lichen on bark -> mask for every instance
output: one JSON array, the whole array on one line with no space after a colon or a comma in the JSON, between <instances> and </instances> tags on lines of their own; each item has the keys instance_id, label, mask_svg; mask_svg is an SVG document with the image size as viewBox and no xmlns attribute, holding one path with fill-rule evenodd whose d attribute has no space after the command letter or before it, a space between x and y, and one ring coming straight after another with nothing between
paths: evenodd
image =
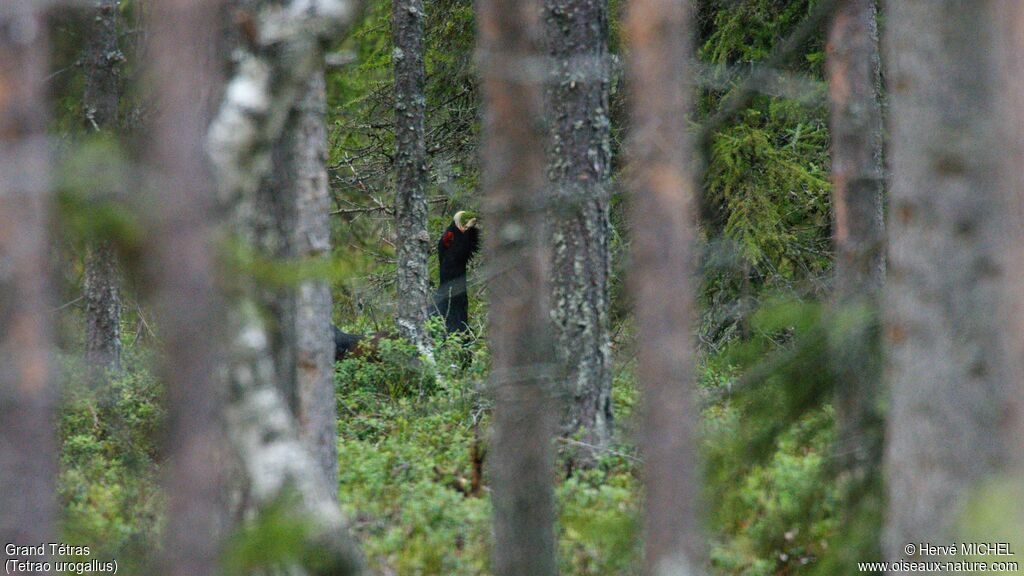
<instances>
[{"instance_id":1,"label":"lichen on bark","mask_svg":"<svg viewBox=\"0 0 1024 576\"><path fill-rule=\"evenodd\" d=\"M115 247L110 243L102 240L91 242L86 255L83 292L85 303L85 316L86 328L85 355L87 363L97 367L119 369L121 349L120 334L121 301L120 292L120 275ZM85 84L82 99L83 122L87 131L110 132L116 129L118 120L120 63L125 59L119 48L118 35L119 20L118 0L97 0L83 59L85 70Z\"/></svg>"},{"instance_id":2,"label":"lichen on bark","mask_svg":"<svg viewBox=\"0 0 1024 576\"><path fill-rule=\"evenodd\" d=\"M392 21L392 35L395 46L392 56L394 70L395 128L395 182L396 274L397 284L395 317L399 333L423 349L425 344L425 326L430 295L430 282L427 262L430 246L430 239L427 230L428 207L425 192L427 177L427 165L424 130L426 101L424 91L424 8L422 0L393 0Z\"/></svg>"},{"instance_id":3,"label":"lichen on bark","mask_svg":"<svg viewBox=\"0 0 1024 576\"><path fill-rule=\"evenodd\" d=\"M608 116L611 59L608 48L607 0L546 0L544 8L547 50L552 68L546 90L549 129L547 174L551 185L552 201L548 221L552 251L552 319L560 370L557 377L564 405L561 434L579 440L578 464L593 463L595 455L609 444L613 420L611 397L612 377L609 308L609 282L611 271L609 251L610 123Z\"/></svg>"}]
</instances>

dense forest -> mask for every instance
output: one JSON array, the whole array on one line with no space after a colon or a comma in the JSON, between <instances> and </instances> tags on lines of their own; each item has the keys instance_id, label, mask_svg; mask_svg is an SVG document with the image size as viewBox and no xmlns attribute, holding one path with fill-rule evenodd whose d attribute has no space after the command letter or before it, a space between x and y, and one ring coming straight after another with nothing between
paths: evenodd
<instances>
[{"instance_id":1,"label":"dense forest","mask_svg":"<svg viewBox=\"0 0 1024 576\"><path fill-rule=\"evenodd\" d=\"M0 544L6 574L330 575L775 575L1019 572L1024 548L1024 279L1017 255L1024 256L1024 2L1003 0L0 0Z\"/></svg>"}]
</instances>

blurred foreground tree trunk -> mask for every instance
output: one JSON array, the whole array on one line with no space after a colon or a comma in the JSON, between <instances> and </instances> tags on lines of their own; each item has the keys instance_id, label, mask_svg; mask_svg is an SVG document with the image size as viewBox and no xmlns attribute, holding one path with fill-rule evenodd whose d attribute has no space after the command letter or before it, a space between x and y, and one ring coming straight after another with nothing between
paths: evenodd
<instances>
[{"instance_id":1,"label":"blurred foreground tree trunk","mask_svg":"<svg viewBox=\"0 0 1024 576\"><path fill-rule=\"evenodd\" d=\"M300 270L321 270L330 254L329 195L326 164L327 150L325 83L323 69L317 69L291 113L273 152L273 169L257 195L256 204L262 208L254 212L256 240L277 262L298 265ZM324 473L328 484L337 485L337 423L334 381L334 345L331 327L332 303L328 280L303 277L294 284L270 291L267 302L274 313L276 325L270 330L279 389L291 408L299 427L299 434Z\"/></svg>"},{"instance_id":2,"label":"blurred foreground tree trunk","mask_svg":"<svg viewBox=\"0 0 1024 576\"><path fill-rule=\"evenodd\" d=\"M645 573L653 576L702 573L704 555L699 503L701 483L694 361L694 301L696 292L697 168L700 164L691 135L686 128L692 106L694 79L692 40L694 7L685 0L632 0L625 28L630 44L627 72L631 117L630 153L633 266L630 277L637 322L637 375L642 395L641 438L646 493L645 528Z\"/></svg>"},{"instance_id":3,"label":"blurred foreground tree trunk","mask_svg":"<svg viewBox=\"0 0 1024 576\"><path fill-rule=\"evenodd\" d=\"M166 387L169 428L166 439L170 464L165 473L168 505L163 572L170 575L199 576L218 574L224 487L221 461L226 439L222 425L223 387L217 364L222 357L225 319L222 300L215 282L217 218L215 189L203 146L208 123L211 93L218 86L220 65L221 2L217 0L156 0L149 8L147 53L151 62L148 79L157 104L148 138L147 162L155 178L141 201L146 234L143 257L146 290L151 300L165 351L162 378Z\"/></svg>"},{"instance_id":4,"label":"blurred foreground tree trunk","mask_svg":"<svg viewBox=\"0 0 1024 576\"><path fill-rule=\"evenodd\" d=\"M550 576L557 572L554 522L552 438L556 427L550 372L553 356L550 344L551 323L548 314L547 254L544 248L545 170L542 89L547 72L536 64L541 59L542 31L538 1L482 0L478 10L478 45L484 103L483 142L482 155L486 218L495 228L485 236L486 258L495 271L489 310L489 330L493 359L489 386L495 400L493 412L492 465L495 542L493 570L497 576Z\"/></svg>"},{"instance_id":5,"label":"blurred foreground tree trunk","mask_svg":"<svg viewBox=\"0 0 1024 576\"><path fill-rule=\"evenodd\" d=\"M321 98L318 72L322 70L324 44L337 38L351 22L356 6L347 0L287 0L258 2L237 14L249 30L248 41L236 50L234 71L206 140L234 237L242 241L253 239L257 191L274 166L273 151L289 121L296 122L288 145L291 169L307 180L288 202L299 202L303 210L318 211L316 198L324 193ZM302 423L297 424L281 391L266 328L257 306L252 276L243 274L233 279L231 305L228 310L229 349L226 370L229 395L225 412L228 430L246 476L249 512L267 512L284 502L289 513L306 526L305 544L315 547L317 555L305 555L317 565L286 565L289 574L325 573L340 575L361 573L361 557L335 499L336 486L324 476L323 453L314 458L301 438ZM314 419L334 411L333 394L327 406L317 406ZM309 337L320 342L317 328L300 320ZM308 238L310 249L318 249L326 238ZM310 428L320 449L321 427ZM329 316L319 321L329 323Z\"/></svg>"},{"instance_id":6,"label":"blurred foreground tree trunk","mask_svg":"<svg viewBox=\"0 0 1024 576\"><path fill-rule=\"evenodd\" d=\"M883 543L888 561L903 558L906 543L953 541L955 523L977 483L999 468L1009 448L1000 438L999 428L1007 416L1006 370L1001 339L999 301L1005 276L998 250L1002 243L1000 155L1004 153L999 129L1003 119L996 116L999 88L996 1L964 2L957 0L890 0L887 4L886 61L891 103L891 133L890 250L884 309L887 380L892 394L887 437L888 519Z\"/></svg>"},{"instance_id":7,"label":"blurred foreground tree trunk","mask_svg":"<svg viewBox=\"0 0 1024 576\"><path fill-rule=\"evenodd\" d=\"M833 17L826 48L831 110L833 231L836 256L833 300L835 327L831 353L836 383L837 452L841 469L862 473L880 466L883 425L877 408L881 389L881 365L878 355L877 307L884 279L884 244L882 142L882 118L879 97L880 75L875 0L841 0Z\"/></svg>"},{"instance_id":8,"label":"blurred foreground tree trunk","mask_svg":"<svg viewBox=\"0 0 1024 576\"><path fill-rule=\"evenodd\" d=\"M47 105L45 82L48 61L46 24L30 0L16 0L0 5L0 424L0 544L34 545L55 541L56 491L58 456L55 429L55 403L57 396L51 376L52 318L48 272L48 245L51 202L48 146L46 137Z\"/></svg>"},{"instance_id":9,"label":"blurred foreground tree trunk","mask_svg":"<svg viewBox=\"0 0 1024 576\"><path fill-rule=\"evenodd\" d=\"M546 91L550 127L547 167L553 195L548 221L552 248L552 313L556 350L560 364L557 381L562 383L567 401L562 419L561 435L584 442L578 463L588 466L610 441L613 419L611 396L612 377L609 314L609 279L611 271L609 252L610 222L609 218L610 134L609 108L610 56L608 49L608 9L606 0L545 0L544 17L548 53L551 58L552 71Z\"/></svg>"},{"instance_id":10,"label":"blurred foreground tree trunk","mask_svg":"<svg viewBox=\"0 0 1024 576\"><path fill-rule=\"evenodd\" d=\"M1024 260L1024 221L1024 172L1020 168L1024 163L1024 74L1020 74L1024 67L1024 4L1015 0L998 0L1000 8L1003 78L1005 83L1002 100L1001 117L1007 152L1002 172L1004 183L1002 188L1007 197L1006 249L1002 252L1004 265L1007 272L1006 321L1007 347L1011 369L1010 388L1006 394L1010 402L1009 413L1016 416L1006 422L1006 434L1018 483L1023 477L1019 474L1024 468L1024 407L1024 268L1021 264ZM1021 509L1019 521L1024 521L1024 509Z\"/></svg>"},{"instance_id":11,"label":"blurred foreground tree trunk","mask_svg":"<svg viewBox=\"0 0 1024 576\"><path fill-rule=\"evenodd\" d=\"M119 98L119 65L123 58L118 46L119 0L97 0L95 11L88 34L84 57L85 85L83 96L83 110L86 130L103 132L112 137L117 131ZM120 366L121 345L120 338L120 319L121 313L120 278L115 250L108 240L102 239L89 245L86 257L84 287L86 331L85 353L89 365L117 370Z\"/></svg>"},{"instance_id":12,"label":"blurred foreground tree trunk","mask_svg":"<svg viewBox=\"0 0 1024 576\"><path fill-rule=\"evenodd\" d=\"M987 486L991 490L1004 490L1002 505L995 508L1001 518L980 518L986 533L999 542L1008 542L1015 551L1024 547L1024 506L1018 505L1024 497L1024 388L1024 266L1020 266L1024 258L1024 179L1024 102L1024 21L1024 4L1016 0L997 0L999 12L1003 86L1000 121L1007 151L1002 164L1003 191L1006 196L1004 232L1004 248L1001 252L1007 277L1002 328L1006 337L1006 347L1010 368L1009 387L1006 392L1008 417L1000 424L1009 454L1009 461L1000 482Z\"/></svg>"},{"instance_id":13,"label":"blurred foreground tree trunk","mask_svg":"<svg viewBox=\"0 0 1024 576\"><path fill-rule=\"evenodd\" d=\"M422 0L393 0L392 21L395 115L395 185L397 273L396 322L400 335L425 349L425 330L430 294L430 280L428 266L430 239L428 232L428 207L426 198L427 164L425 149L425 119L426 99L424 91L424 8Z\"/></svg>"}]
</instances>

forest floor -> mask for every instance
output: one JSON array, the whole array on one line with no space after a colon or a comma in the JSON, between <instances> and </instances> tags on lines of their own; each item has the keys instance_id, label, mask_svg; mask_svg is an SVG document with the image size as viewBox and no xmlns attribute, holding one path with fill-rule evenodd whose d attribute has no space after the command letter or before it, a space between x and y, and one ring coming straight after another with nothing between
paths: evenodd
<instances>
[{"instance_id":1,"label":"forest floor","mask_svg":"<svg viewBox=\"0 0 1024 576\"><path fill-rule=\"evenodd\" d=\"M465 346L453 340L438 346L436 374L416 360L412 348L401 342L382 342L380 363L351 358L340 364L336 379L339 421L340 500L375 574L487 575L491 532L486 448L490 408L485 389L489 359L483 340ZM126 346L124 371L108 384L92 385L72 360L64 362L65 398L61 414L62 454L61 492L65 513L63 541L92 547L92 558L117 558L125 574L147 573L149 553L160 539L163 501L159 486L161 390L150 370L153 358L144 346ZM824 459L833 436L830 409L814 410L780 433L766 454L752 459L743 447L744 411L727 401L704 409L708 485L723 487L707 497L712 561L716 573L755 575L808 573L836 526L837 501ZM638 399L630 358L619 358L613 393L616 416L616 441L593 469L569 471L567 464L575 447L572 441L559 443L556 489L561 573L573 575L633 574L639 558L640 481L641 459L633 446L633 411ZM234 565L251 565L253 549L266 561L275 548L286 555L287 545L258 545L245 539L287 540L282 529L237 535L228 555ZM703 389L723 387L734 375L726 362L705 360L700 370Z\"/></svg>"},{"instance_id":2,"label":"forest floor","mask_svg":"<svg viewBox=\"0 0 1024 576\"><path fill-rule=\"evenodd\" d=\"M491 536L489 490L486 480L486 442L489 421L485 387L487 354L482 344L463 350L457 342L440 347L437 354L439 379L420 379L400 368L411 352L397 343L383 352L387 361L379 364L346 359L338 374L340 496L375 571L384 574L487 574ZM564 444L556 491L558 506L562 574L622 574L635 558L634 538L638 513L636 457L628 447L605 455L596 469L567 476L563 466L572 444ZM615 403L626 421L636 399L633 387L616 386ZM468 356L473 357L468 367L462 368Z\"/></svg>"},{"instance_id":3,"label":"forest floor","mask_svg":"<svg viewBox=\"0 0 1024 576\"><path fill-rule=\"evenodd\" d=\"M458 342L439 346L437 380L405 370L413 351L396 342L384 352L387 362L344 361L337 378L339 420L340 496L375 571L384 574L487 574L491 531L485 461L482 484L478 480L488 432L487 349L478 341L465 350ZM836 499L824 458L832 440L831 410L815 409L781 432L766 454L750 458L741 429L743 410L723 402L704 410L708 484L728 487L708 496L708 514L716 534L712 537L712 562L722 574L770 575L807 572L824 548L836 525ZM639 398L628 354L618 359L613 395L616 418L616 441L592 469L570 471L568 464L576 448L572 441L558 443L556 478L560 572L573 575L633 574L639 561L640 479L642 460L634 445L633 412ZM724 361L702 363L702 389L724 387L733 374ZM468 367L460 367L471 356Z\"/></svg>"}]
</instances>

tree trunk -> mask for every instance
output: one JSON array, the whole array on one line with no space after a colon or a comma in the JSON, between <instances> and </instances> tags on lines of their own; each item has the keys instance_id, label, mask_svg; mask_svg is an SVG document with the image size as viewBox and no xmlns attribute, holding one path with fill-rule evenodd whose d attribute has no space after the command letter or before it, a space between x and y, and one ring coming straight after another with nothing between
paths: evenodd
<instances>
[{"instance_id":1,"label":"tree trunk","mask_svg":"<svg viewBox=\"0 0 1024 576\"><path fill-rule=\"evenodd\" d=\"M317 571L311 573L338 576L357 576L362 573L362 556L348 530L347 522L336 501L336 484L325 481L322 463L313 457L298 433L299 427L274 383L275 370L260 316L251 299L243 296L229 309L229 330L232 336L227 373L229 394L226 411L227 428L242 465L253 510L246 511L266 512L282 504L288 505L293 518L301 521L307 529L303 543L317 549ZM301 566L287 566L282 573L298 576L310 573Z\"/></svg>"},{"instance_id":2,"label":"tree trunk","mask_svg":"<svg viewBox=\"0 0 1024 576\"><path fill-rule=\"evenodd\" d=\"M0 540L3 544L32 545L55 541L56 481L58 470L58 450L54 430L56 392L51 378L52 314L48 269L49 212L51 203L48 150L46 137L47 101L45 90L48 57L46 27L42 18L33 11L33 0L16 0L0 9L0 113L0 309L0 487Z\"/></svg>"},{"instance_id":3,"label":"tree trunk","mask_svg":"<svg viewBox=\"0 0 1024 576\"><path fill-rule=\"evenodd\" d=\"M691 113L693 77L692 30L692 6L684 0L633 0L625 27L631 42L627 64L631 119L631 169L632 175L631 222L633 265L630 280L636 314L638 358L637 375L643 397L641 447L644 456L646 573L652 575L698 574L703 572L703 549L699 518L700 472L697 429L699 414L695 404L694 341L695 255L697 193L695 167L699 165L691 135L686 131L686 120Z\"/></svg>"},{"instance_id":4,"label":"tree trunk","mask_svg":"<svg viewBox=\"0 0 1024 576\"><path fill-rule=\"evenodd\" d=\"M298 403L297 419L300 425L300 436L323 471L329 487L336 487L338 483L337 421L334 379L334 344L332 328L332 300L329 282L323 279L309 279L301 281L295 295L295 374ZM310 80L308 91L298 104L296 127L296 157L297 185L296 203L297 223L291 235L297 258L312 261L322 261L330 257L330 197L327 173L326 97L323 70L319 69ZM329 495L336 498L336 489Z\"/></svg>"},{"instance_id":5,"label":"tree trunk","mask_svg":"<svg viewBox=\"0 0 1024 576\"><path fill-rule=\"evenodd\" d=\"M1024 258L1024 228L1020 224L1024 219L1024 173L1020 169L1024 164L1024 75L1019 73L1024 65L1024 5L1016 0L998 0L1000 19L1002 26L1002 79L1006 83L1003 89L1001 117L1007 152L1001 173L1004 179L1002 189L1006 197L1005 216L1010 225L1005 227L1005 249L1001 251L1007 276L1007 286L1004 318L1006 322L1002 327L1007 338L1007 348L1011 370L1010 387L1007 396L1011 404L1007 411L1016 417L1006 420L1004 437L1011 452L1013 471L1019 487L1024 468L1024 416L1024 268L1020 264ZM1024 526L1024 510L1018 510L1018 526Z\"/></svg>"},{"instance_id":6,"label":"tree trunk","mask_svg":"<svg viewBox=\"0 0 1024 576\"><path fill-rule=\"evenodd\" d=\"M118 32L120 17L118 10L119 0L95 0L95 14L91 20L92 26L87 35L88 40L84 55L85 84L83 96L83 109L84 123L87 130L106 131L117 126L120 88L119 83L119 66L123 59L119 46Z\"/></svg>"},{"instance_id":7,"label":"tree trunk","mask_svg":"<svg viewBox=\"0 0 1024 576\"><path fill-rule=\"evenodd\" d=\"M494 396L492 472L495 538L493 571L497 576L551 575L556 573L554 522L552 441L555 425L549 369L553 359L549 345L551 327L547 304L547 256L543 240L544 147L542 89L545 73L534 65L541 56L540 4L513 0L484 0L479 4L478 29L484 112L482 151L486 220L495 226L484 238L488 262L498 275L491 283L489 330L493 359L489 386Z\"/></svg>"},{"instance_id":8,"label":"tree trunk","mask_svg":"<svg viewBox=\"0 0 1024 576\"><path fill-rule=\"evenodd\" d=\"M330 255L329 194L326 168L327 152L325 85L323 71L318 69L310 80L305 92L293 110L273 154L274 168L258 194L257 204L266 209L254 211L253 216L261 221L256 234L256 242L278 261L292 264L321 262ZM297 285L269 291L267 301L277 322L271 334L279 390L289 404L299 427L299 435L325 474L325 479L329 486L337 485L336 408L333 374L334 346L331 328L332 305L329 283L320 279L301 279Z\"/></svg>"},{"instance_id":9,"label":"tree trunk","mask_svg":"<svg viewBox=\"0 0 1024 576\"><path fill-rule=\"evenodd\" d=\"M243 238L252 237L252 208L256 191L272 166L272 151L296 104L310 89L311 80L323 64L322 47L339 36L351 22L356 6L346 0L264 1L241 15L252 27L250 42L236 50L236 68L206 140L226 209L233 214L236 234ZM319 547L322 572L341 575L360 573L361 559L333 496L335 486L325 481L321 466L298 440L297 427L275 382L274 365L250 283L241 277L229 313L230 342L227 375L230 394L227 405L228 430L246 473L254 508L266 512L283 498L293 498L296 517L308 522L307 540ZM316 147L303 148L303 169L321 179L322 173L315 163ZM287 566L289 573L306 574L302 566ZM315 193L322 193L322 184L317 184Z\"/></svg>"},{"instance_id":10,"label":"tree trunk","mask_svg":"<svg viewBox=\"0 0 1024 576\"><path fill-rule=\"evenodd\" d=\"M576 437L591 448L581 455L580 464L594 463L595 451L608 446L612 428L611 384L612 380L609 323L610 232L609 201L610 154L608 18L606 0L545 0L545 22L548 50L554 70L546 91L551 132L548 147L548 173L554 195L553 210L549 216L552 251L552 313L556 349L560 365L559 380L564 382L567 404L560 431L564 437Z\"/></svg>"},{"instance_id":11,"label":"tree trunk","mask_svg":"<svg viewBox=\"0 0 1024 576\"><path fill-rule=\"evenodd\" d=\"M889 506L883 545L889 561L905 557L904 546L909 543L948 542L954 538L953 526L974 484L998 468L1008 450L997 429L1006 416L1006 367L1001 356L998 303L1005 274L997 250L1000 234L999 121L994 114L998 100L996 26L993 2L963 2L956 0L894 0L887 2L886 54L891 103L892 171L889 270L885 291L884 336L887 349L887 381L892 393L886 449Z\"/></svg>"},{"instance_id":12,"label":"tree trunk","mask_svg":"<svg viewBox=\"0 0 1024 576\"><path fill-rule=\"evenodd\" d=\"M120 276L118 268L116 252L110 242L100 241L89 246L85 263L84 291L86 322L86 362L92 366L107 368L117 371L120 367L121 346L120 339L120 327L121 303L119 281Z\"/></svg>"},{"instance_id":13,"label":"tree trunk","mask_svg":"<svg viewBox=\"0 0 1024 576\"><path fill-rule=\"evenodd\" d=\"M880 72L875 4L874 0L843 0L838 4L832 23L826 48L831 107L833 230L836 253L834 300L834 316L837 323L832 349L833 371L837 380L835 400L837 427L837 450L840 466L846 470L876 468L880 463L883 425L876 407L879 400L881 368L876 349L878 335L876 327L877 305L884 279L884 242L882 144L882 121L879 97Z\"/></svg>"},{"instance_id":14,"label":"tree trunk","mask_svg":"<svg viewBox=\"0 0 1024 576\"><path fill-rule=\"evenodd\" d=\"M993 518L977 515L973 520L981 525L982 533L992 534L999 542L1010 542L1015 552L1024 542L1024 507L1018 505L1024 495L1024 402L1024 269L1021 265L1024 248L1024 173L1020 168L1024 158L1024 76L1020 72L1024 66L1024 4L1016 0L996 0L999 12L1001 51L1001 79L1000 122L1006 150L1001 168L1002 191L1005 196L1001 257L1007 276L1001 328L1005 338L1010 374L1006 398L1009 404L1006 409L1007 418L1001 423L1002 437L1008 450L1008 465L999 481L987 484L985 498L997 493L1005 505L999 508L998 526L993 527Z\"/></svg>"},{"instance_id":15,"label":"tree trunk","mask_svg":"<svg viewBox=\"0 0 1024 576\"><path fill-rule=\"evenodd\" d=\"M218 363L223 349L225 316L214 278L216 247L215 240L216 212L215 191L204 152L210 93L216 85L220 66L216 49L222 28L219 22L221 3L208 0L159 0L150 7L148 54L151 58L150 82L158 103L149 137L148 162L157 178L143 203L147 238L144 248L145 282L160 328L166 356L162 377L167 389L169 466L166 475L168 508L163 573L196 576L217 574L223 502L221 454L226 441L222 424L223 384L218 375Z\"/></svg>"},{"instance_id":16,"label":"tree trunk","mask_svg":"<svg viewBox=\"0 0 1024 576\"><path fill-rule=\"evenodd\" d=\"M115 250L109 243L102 240L89 246L86 259L84 289L86 325L85 353L87 362L93 366L119 370L121 353L120 330L121 301L119 287L119 275ZM116 129L119 100L119 63L124 59L118 47L118 0L98 0L85 52L85 87L83 97L84 122L87 130L111 131Z\"/></svg>"},{"instance_id":17,"label":"tree trunk","mask_svg":"<svg viewBox=\"0 0 1024 576\"><path fill-rule=\"evenodd\" d=\"M427 230L428 208L425 192L427 173L424 128L425 124L424 63L424 10L422 0L393 0L392 29L394 45L393 57L394 75L396 159L395 166L397 272L396 318L399 333L422 348L425 343L424 330L430 294L430 281L427 263L430 246L430 238Z\"/></svg>"}]
</instances>

